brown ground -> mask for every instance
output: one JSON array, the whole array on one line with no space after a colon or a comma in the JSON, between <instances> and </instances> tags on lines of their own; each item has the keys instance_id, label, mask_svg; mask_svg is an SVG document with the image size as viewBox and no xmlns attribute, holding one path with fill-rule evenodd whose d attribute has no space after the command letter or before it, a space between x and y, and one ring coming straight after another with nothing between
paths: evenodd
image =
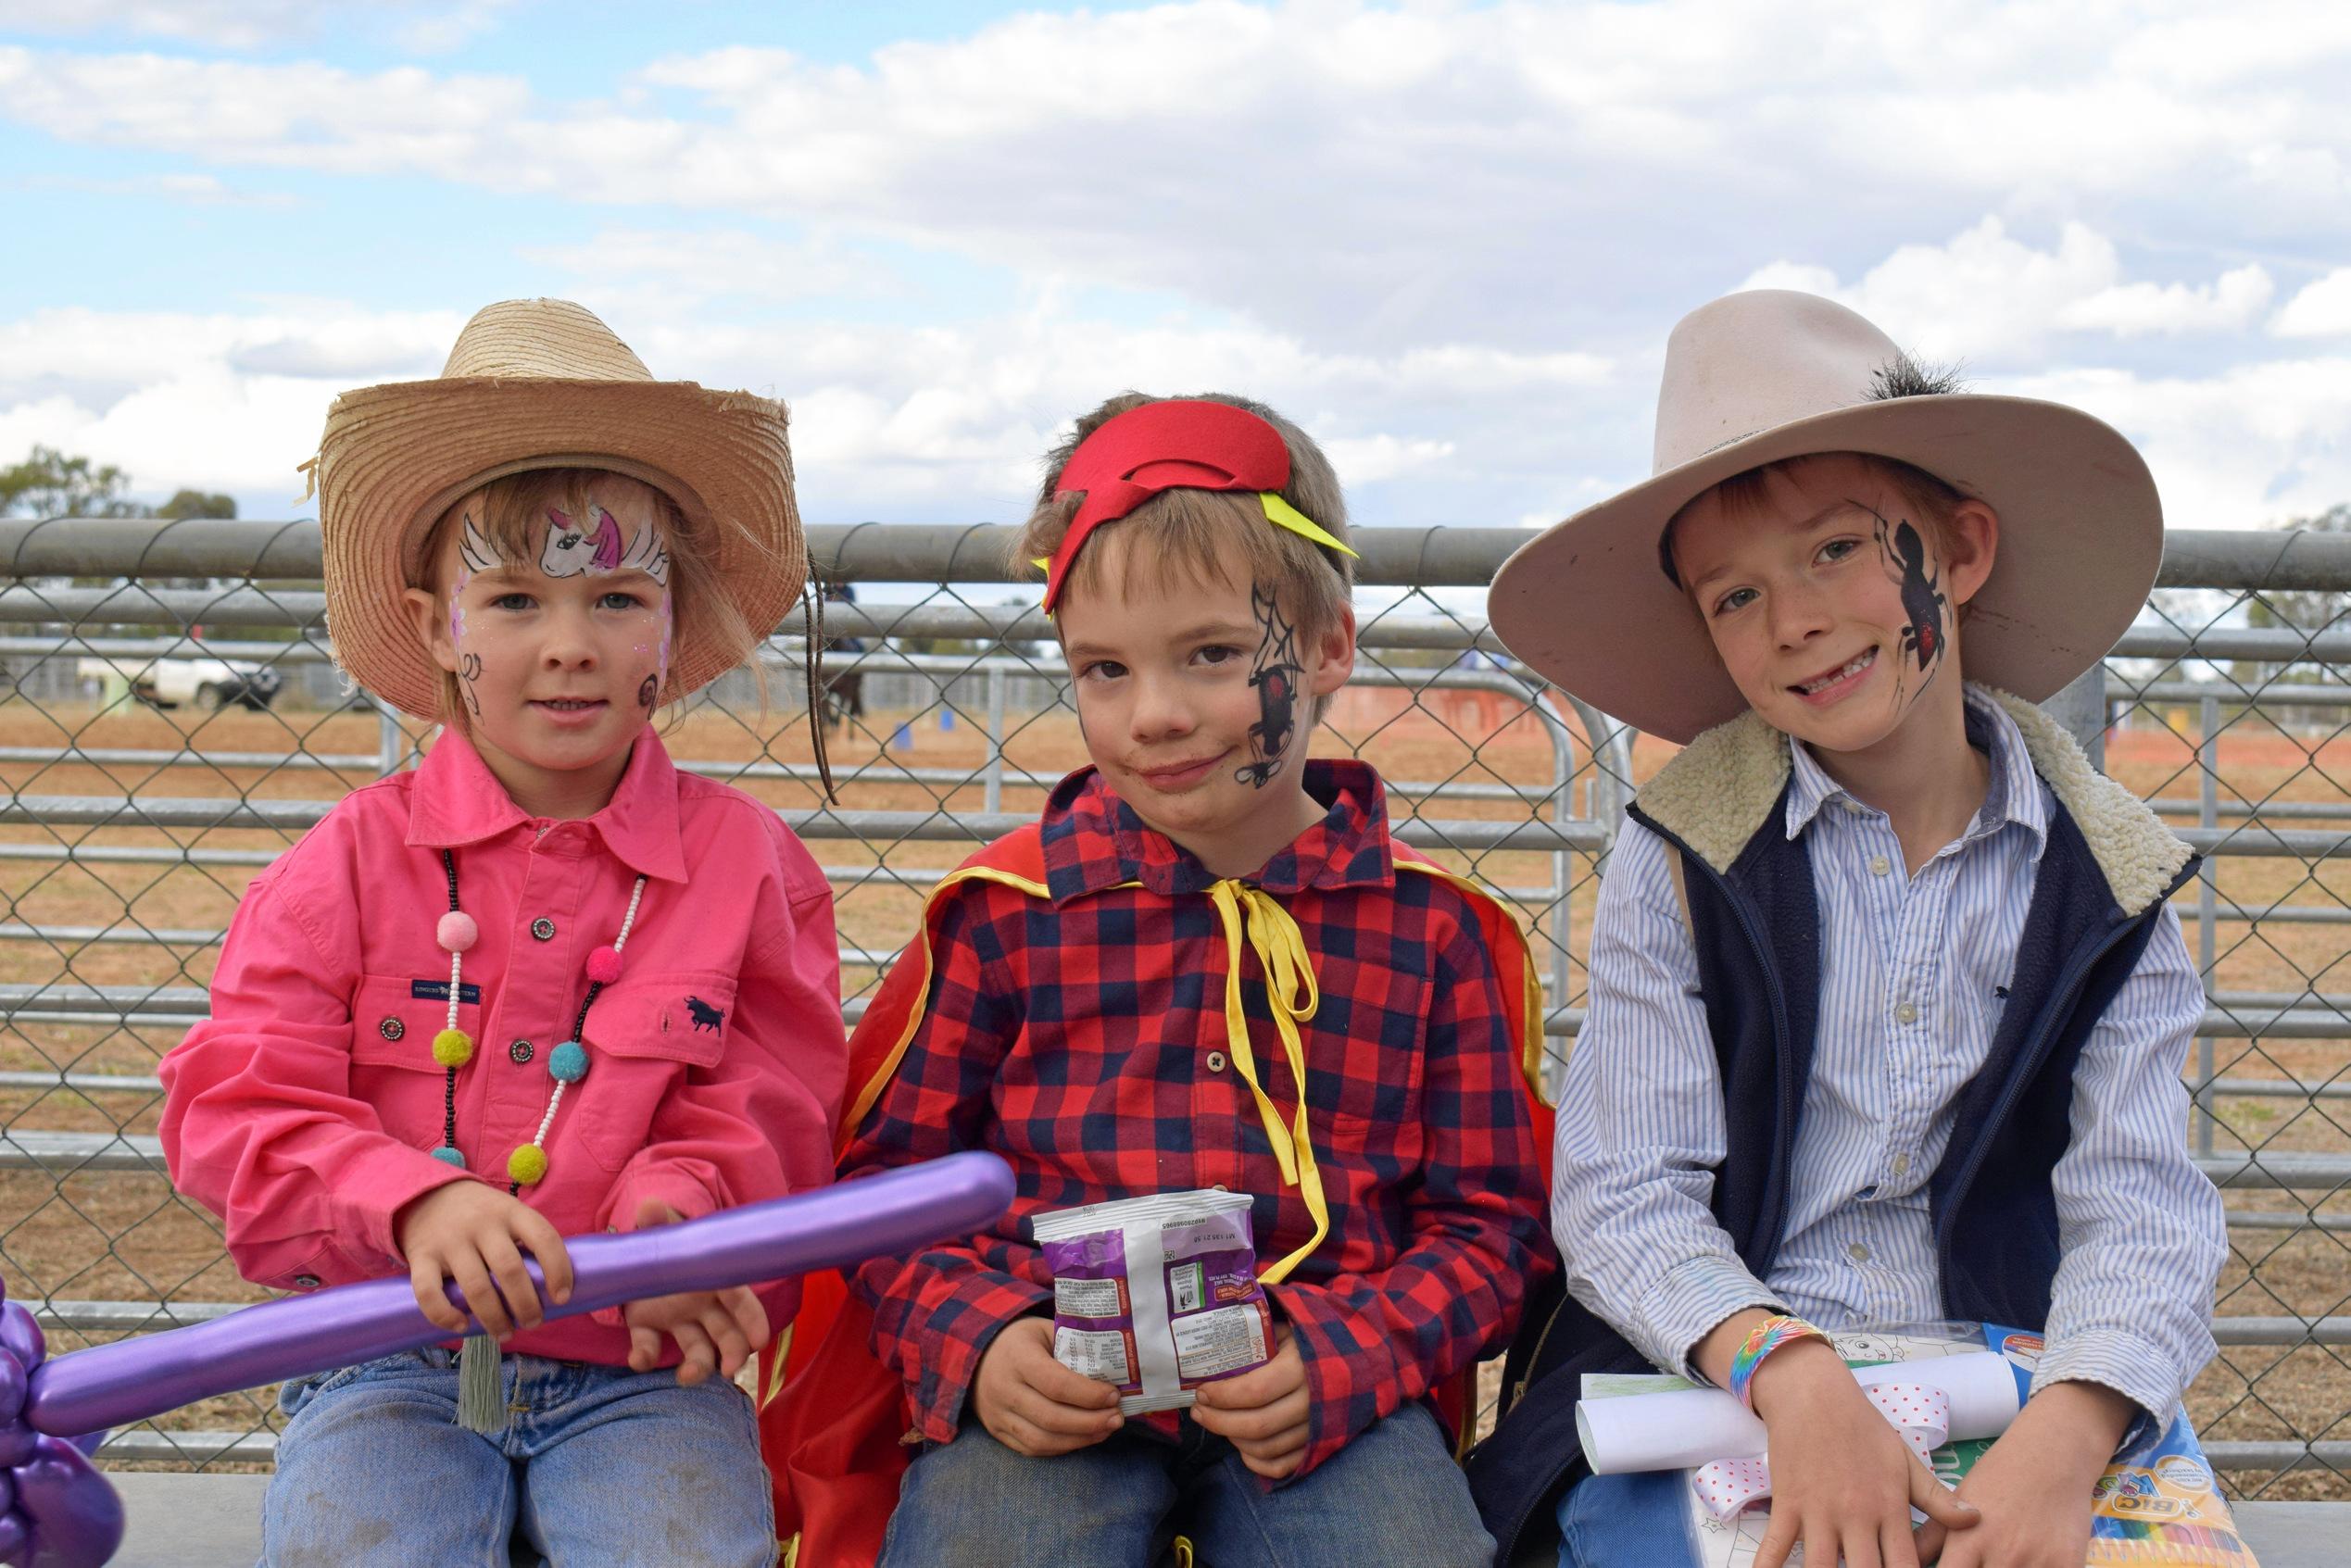
<instances>
[{"instance_id":1,"label":"brown ground","mask_svg":"<svg viewBox=\"0 0 2351 1568\"><path fill-rule=\"evenodd\" d=\"M220 1301L256 1298L225 1261L213 1221L173 1197L160 1173L47 1173L0 1172L0 1273L17 1297ZM1546 785L1552 751L1534 722L1487 696L1431 696L1428 707L1405 709L1394 693L1357 689L1316 739L1318 752L1357 751L1391 780ZM251 868L0 861L6 922L48 927L133 923L153 931L213 932L227 923ZM377 723L367 714L42 710L14 696L0 704L0 746L165 748L373 756ZM2351 1347L2229 1348L2197 1383L2193 1404L2207 1437L2351 1438ZM975 714L942 732L935 713L874 715L833 747L844 808L978 811L987 744ZM2238 1230L2219 1296L2223 1316L2351 1313L2351 1232ZM0 762L0 781L26 795L326 800L373 774L372 763L340 773L188 766L164 770ZM2342 822L2281 824L2351 830L2351 741L2290 735L2254 718L2234 722L2220 738L2221 800L2317 800L2345 809ZM16 936L0 941L0 984L189 986L206 983L215 952L202 942L60 941ZM2344 926L2276 922L2218 926L2216 988L2351 996ZM888 952L911 931L922 892L866 879L872 868L943 868L962 857L965 844L882 845L811 837L819 860L834 869L843 945ZM177 1030L20 1022L0 1033L0 1070L150 1074ZM2304 1101L2244 1097L2220 1103L2215 1149L2351 1150L2351 1099ZM2219 897L2243 904L2351 907L2351 860L2235 858L2216 861ZM153 1134L157 1107L149 1096L0 1087L0 1126ZM2140 794L2194 799L2199 781L2194 742L2145 713L2109 744L2108 767ZM707 709L686 719L668 737L679 758L806 761L810 742L795 718L751 725ZM2230 1077L2343 1083L2351 1061L2345 1041L2215 1041L2219 1072ZM265 831L0 826L0 843L279 849L289 836ZM1563 1004L1581 1001L1581 952L1596 885L1589 857L1570 856L1565 906L1527 905L1542 949L1562 939L1573 959ZM1055 775L1084 761L1074 721L1056 713L1011 719L1010 763ZM1504 887L1535 887L1552 880L1549 855L1442 853L1446 861ZM158 1426L239 1430L264 1418L266 1399L243 1394L163 1418ZM2351 1498L2351 1478L2308 1473L2232 1478L2249 1495ZM2229 1196L2232 1210L2319 1210L2351 1225L2351 1196L2251 1191ZM1528 808L1513 802L1440 799L1428 807L1433 819L1524 819ZM752 779L744 787L782 807L817 804L812 785ZM972 782L954 786L906 781L902 768L968 770ZM1042 793L1008 784L1001 809L1033 812ZM1671 751L1644 739L1634 770L1645 779ZM1578 811L1590 759L1573 723ZM873 983L872 968L848 966L843 985L853 995ZM1401 822L1415 803L1400 792L1390 808ZM907 746L887 745L904 719Z\"/></svg>"}]
</instances>

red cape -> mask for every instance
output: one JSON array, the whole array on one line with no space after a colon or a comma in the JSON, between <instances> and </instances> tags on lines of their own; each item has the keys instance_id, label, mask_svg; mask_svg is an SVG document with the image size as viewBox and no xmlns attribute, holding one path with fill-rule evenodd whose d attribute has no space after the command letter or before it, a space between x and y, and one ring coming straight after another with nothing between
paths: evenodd
<instances>
[{"instance_id":1,"label":"red cape","mask_svg":"<svg viewBox=\"0 0 2351 1568\"><path fill-rule=\"evenodd\" d=\"M758 1417L761 1446L773 1483L777 1529L788 1568L873 1568L912 1449L904 1440L912 1424L899 1375L870 1354L871 1311L849 1292L843 1274L808 1275L796 1321L760 1356ZM951 891L966 880L991 880L1041 899L1049 897L1039 827L1031 823L982 848L937 884L926 900L921 930L886 976L851 1036L848 1082L853 1088L836 1132L836 1156L893 1077L922 1017L932 978L934 925ZM1514 914L1477 884L1391 841L1398 872L1431 875L1457 887L1468 898L1505 989L1524 999L1512 1029L1521 1060L1538 1161L1548 1188L1553 1113L1540 1096L1543 996L1527 940ZM1466 1431L1467 1374L1439 1397L1444 1413L1457 1433Z\"/></svg>"}]
</instances>

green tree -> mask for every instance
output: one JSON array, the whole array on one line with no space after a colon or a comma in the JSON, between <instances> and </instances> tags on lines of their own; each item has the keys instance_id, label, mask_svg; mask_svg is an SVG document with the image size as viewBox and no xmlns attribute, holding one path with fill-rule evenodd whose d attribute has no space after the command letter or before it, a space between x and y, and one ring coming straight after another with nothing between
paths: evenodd
<instances>
[{"instance_id":1,"label":"green tree","mask_svg":"<svg viewBox=\"0 0 2351 1568\"><path fill-rule=\"evenodd\" d=\"M2254 627L2290 627L2306 632L2315 632L2328 627L2351 608L2351 596L2340 592L2319 590L2265 590L2247 606L2248 623ZM2351 534L2351 502L2339 503L2314 516L2289 519L2279 525L2282 529Z\"/></svg>"},{"instance_id":2,"label":"green tree","mask_svg":"<svg viewBox=\"0 0 2351 1568\"><path fill-rule=\"evenodd\" d=\"M183 488L178 491L153 513L157 518L171 520L193 519L234 519L237 515L234 498L225 494L207 493Z\"/></svg>"},{"instance_id":3,"label":"green tree","mask_svg":"<svg viewBox=\"0 0 2351 1568\"><path fill-rule=\"evenodd\" d=\"M95 464L89 458L34 445L26 461L0 470L0 515L35 516L134 517L151 515L148 507L124 496L131 478L116 466Z\"/></svg>"}]
</instances>

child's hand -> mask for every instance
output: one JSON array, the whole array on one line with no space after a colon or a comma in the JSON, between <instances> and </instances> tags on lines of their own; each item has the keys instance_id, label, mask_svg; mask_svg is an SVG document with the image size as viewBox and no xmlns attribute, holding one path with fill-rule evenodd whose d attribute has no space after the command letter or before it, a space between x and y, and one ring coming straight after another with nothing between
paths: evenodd
<instances>
[{"instance_id":1,"label":"child's hand","mask_svg":"<svg viewBox=\"0 0 2351 1568\"><path fill-rule=\"evenodd\" d=\"M651 1370L660 1361L663 1334L677 1343L682 1358L675 1371L680 1386L693 1386L719 1372L731 1379L748 1360L754 1348L765 1345L771 1336L763 1308L748 1286L721 1290L683 1292L630 1301L622 1313L630 1334L629 1367L640 1373ZM679 1223L684 1217L661 1200L649 1198L639 1204L633 1229Z\"/></svg>"},{"instance_id":2,"label":"child's hand","mask_svg":"<svg viewBox=\"0 0 2351 1568\"><path fill-rule=\"evenodd\" d=\"M1767 1426L1772 1492L1769 1523L1754 1568L1781 1568L1792 1548L1801 1539L1806 1563L1844 1564L1852 1568L1916 1568L1920 1561L1908 1511L1914 1506L1948 1530L1965 1530L1978 1523L1976 1508L1944 1489L1862 1390L1829 1343L1812 1338L1783 1345L1757 1369L1752 1386L1755 1411Z\"/></svg>"},{"instance_id":3,"label":"child's hand","mask_svg":"<svg viewBox=\"0 0 2351 1568\"><path fill-rule=\"evenodd\" d=\"M2044 1568L2044 1564L2073 1568L2087 1557L2092 1524L2092 1489L2136 1411L2120 1394L2088 1383L2059 1383L2032 1397L2009 1429L1973 1467L1957 1492L1982 1508L1982 1526L1944 1543L1942 1531L1931 1523L1917 1536L1921 1559L1955 1568Z\"/></svg>"},{"instance_id":4,"label":"child's hand","mask_svg":"<svg viewBox=\"0 0 2351 1568\"><path fill-rule=\"evenodd\" d=\"M1052 1355L1053 1327L1049 1318L1025 1317L1004 1327L990 1343L976 1369L970 1393L971 1405L985 1429L1007 1449L1028 1457L1045 1457L1070 1452L1103 1440L1123 1424L1115 1386L1083 1375L1060 1363Z\"/></svg>"},{"instance_id":5,"label":"child's hand","mask_svg":"<svg viewBox=\"0 0 2351 1568\"><path fill-rule=\"evenodd\" d=\"M559 1234L546 1218L518 1199L478 1181L459 1180L444 1185L405 1205L395 1217L393 1238L409 1267L415 1298L423 1314L436 1325L459 1336L471 1332L466 1315L447 1300L442 1281L455 1280L483 1331L502 1344L516 1331L535 1328L545 1320L540 1299L523 1266L523 1250L540 1263L550 1301L567 1302L572 1287L572 1271Z\"/></svg>"},{"instance_id":6,"label":"child's hand","mask_svg":"<svg viewBox=\"0 0 2351 1568\"><path fill-rule=\"evenodd\" d=\"M1245 1373L1199 1386L1192 1417L1199 1425L1231 1441L1251 1473L1276 1481L1296 1471L1310 1439L1310 1400L1302 1360L1288 1324L1277 1329L1278 1348L1270 1361Z\"/></svg>"}]
</instances>

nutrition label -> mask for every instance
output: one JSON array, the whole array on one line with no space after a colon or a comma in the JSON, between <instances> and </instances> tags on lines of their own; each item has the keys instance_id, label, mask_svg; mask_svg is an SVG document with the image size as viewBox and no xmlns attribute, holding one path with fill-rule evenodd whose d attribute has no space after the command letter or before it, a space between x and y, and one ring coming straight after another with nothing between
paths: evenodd
<instances>
[{"instance_id":1,"label":"nutrition label","mask_svg":"<svg viewBox=\"0 0 2351 1568\"><path fill-rule=\"evenodd\" d=\"M1126 1315L1126 1297L1125 1281L1116 1279L1063 1278L1055 1279L1055 1311L1061 1316L1092 1319L1117 1319Z\"/></svg>"},{"instance_id":2,"label":"nutrition label","mask_svg":"<svg viewBox=\"0 0 2351 1568\"><path fill-rule=\"evenodd\" d=\"M1172 1324L1180 1374L1187 1381L1207 1378L1257 1365L1267 1359L1263 1309L1252 1303L1195 1313L1176 1319Z\"/></svg>"},{"instance_id":3,"label":"nutrition label","mask_svg":"<svg viewBox=\"0 0 2351 1568\"><path fill-rule=\"evenodd\" d=\"M1066 1366L1086 1376L1120 1386L1134 1382L1128 1336L1121 1331L1088 1331L1062 1328L1055 1333L1054 1357Z\"/></svg>"}]
</instances>

